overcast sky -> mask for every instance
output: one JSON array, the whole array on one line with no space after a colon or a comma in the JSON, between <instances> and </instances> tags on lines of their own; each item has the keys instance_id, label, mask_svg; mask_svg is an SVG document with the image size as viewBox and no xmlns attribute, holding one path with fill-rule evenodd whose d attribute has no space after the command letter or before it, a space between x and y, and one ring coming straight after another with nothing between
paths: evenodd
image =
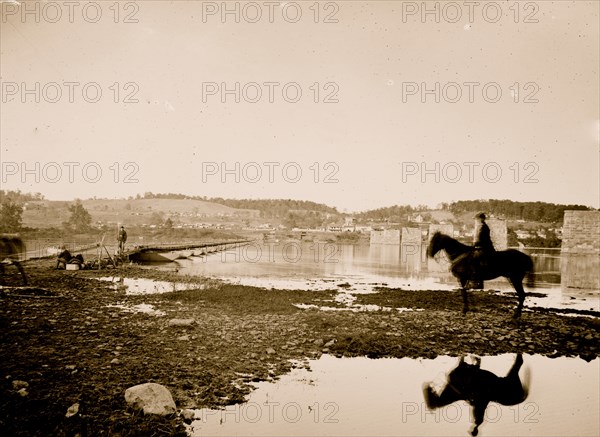
<instances>
[{"instance_id":1,"label":"overcast sky","mask_svg":"<svg viewBox=\"0 0 600 437\"><path fill-rule=\"evenodd\" d=\"M493 198L600 206L599 1L510 2L427 2L425 11L421 2L351 1L323 2L226 2L230 11L223 16L222 2L160 1L116 2L2 2L0 77L2 82L1 134L2 188L43 193L49 199L128 196L149 191L238 198L290 198L315 201L351 211L401 204L430 205L464 199Z\"/></svg>"}]
</instances>

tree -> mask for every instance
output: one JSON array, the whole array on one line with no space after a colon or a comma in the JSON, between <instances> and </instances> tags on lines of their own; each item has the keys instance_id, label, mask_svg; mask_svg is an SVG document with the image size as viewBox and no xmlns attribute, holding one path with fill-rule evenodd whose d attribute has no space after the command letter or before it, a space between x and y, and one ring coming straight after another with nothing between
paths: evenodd
<instances>
[{"instance_id":1,"label":"tree","mask_svg":"<svg viewBox=\"0 0 600 437\"><path fill-rule=\"evenodd\" d=\"M22 219L23 207L16 202L8 198L4 198L0 204L0 232L17 232L21 229L22 225Z\"/></svg>"},{"instance_id":2,"label":"tree","mask_svg":"<svg viewBox=\"0 0 600 437\"><path fill-rule=\"evenodd\" d=\"M77 200L74 205L69 205L68 209L71 215L66 225L70 228L77 232L84 232L88 231L91 227L92 218L88 211L84 208L80 200Z\"/></svg>"},{"instance_id":3,"label":"tree","mask_svg":"<svg viewBox=\"0 0 600 437\"><path fill-rule=\"evenodd\" d=\"M164 220L163 219L164 214L161 210L157 212L153 212L151 216L150 217L149 221L151 225L155 225L157 226L162 225Z\"/></svg>"}]
</instances>

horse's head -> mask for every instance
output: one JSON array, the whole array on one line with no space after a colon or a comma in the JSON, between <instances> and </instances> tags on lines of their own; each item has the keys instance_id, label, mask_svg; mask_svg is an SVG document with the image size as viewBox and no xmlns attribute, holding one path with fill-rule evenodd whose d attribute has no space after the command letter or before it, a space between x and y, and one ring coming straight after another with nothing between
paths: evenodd
<instances>
[{"instance_id":1,"label":"horse's head","mask_svg":"<svg viewBox=\"0 0 600 437\"><path fill-rule=\"evenodd\" d=\"M441 232L438 231L433 234L430 243L427 249L427 255L430 257L434 257L442 248L441 239L442 241L442 236Z\"/></svg>"}]
</instances>

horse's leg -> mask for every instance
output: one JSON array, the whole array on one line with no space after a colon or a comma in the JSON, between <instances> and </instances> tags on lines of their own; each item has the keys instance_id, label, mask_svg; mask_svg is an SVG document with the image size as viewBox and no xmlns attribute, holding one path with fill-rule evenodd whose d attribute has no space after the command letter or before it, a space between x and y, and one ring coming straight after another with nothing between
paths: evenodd
<instances>
[{"instance_id":1,"label":"horse's leg","mask_svg":"<svg viewBox=\"0 0 600 437\"><path fill-rule=\"evenodd\" d=\"M23 285L27 286L27 278L24 269L19 261L15 261L13 262L21 274L23 279Z\"/></svg>"},{"instance_id":2,"label":"horse's leg","mask_svg":"<svg viewBox=\"0 0 600 437\"><path fill-rule=\"evenodd\" d=\"M523 277L518 278L510 278L510 281L514 288L517 294L518 300L518 304L513 317L516 321L520 320L521 315L524 304L525 298L525 291L522 284Z\"/></svg>"},{"instance_id":3,"label":"horse's leg","mask_svg":"<svg viewBox=\"0 0 600 437\"><path fill-rule=\"evenodd\" d=\"M468 302L467 285L468 279L460 277L459 281L460 281L462 297L463 301L463 314L466 314L468 311Z\"/></svg>"},{"instance_id":4,"label":"horse's leg","mask_svg":"<svg viewBox=\"0 0 600 437\"><path fill-rule=\"evenodd\" d=\"M460 284L463 302L463 314L466 314L468 310L468 306L467 285L469 279L472 275L470 270L468 266L466 266L466 256L462 256L453 262L450 270L452 273L458 280Z\"/></svg>"},{"instance_id":5,"label":"horse's leg","mask_svg":"<svg viewBox=\"0 0 600 437\"><path fill-rule=\"evenodd\" d=\"M527 384L523 384L519 376L519 372L523 362L523 358L521 353L518 353L513 365L505 377L499 379L498 390L495 395L497 397L493 400L503 405L515 405L523 401L527 398L528 390Z\"/></svg>"}]
</instances>

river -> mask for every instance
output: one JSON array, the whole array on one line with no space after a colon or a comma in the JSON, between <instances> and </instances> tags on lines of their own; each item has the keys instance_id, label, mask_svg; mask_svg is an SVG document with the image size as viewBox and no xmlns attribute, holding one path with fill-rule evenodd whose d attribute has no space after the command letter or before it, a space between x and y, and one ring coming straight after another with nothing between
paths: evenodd
<instances>
[{"instance_id":1,"label":"river","mask_svg":"<svg viewBox=\"0 0 600 437\"><path fill-rule=\"evenodd\" d=\"M301 243L297 241L262 243L254 242L248 245L201 257L177 260L176 264L166 265L158 268L170 270L176 269L179 273L212 277L229 282L268 288L312 290L339 289L349 293L365 293L372 292L381 287L419 290L426 289L436 289L451 290L457 288L457 281L448 271L449 264L444 254L440 253L433 259L428 259L423 250L414 250L412 246L384 245L355 245L324 243ZM556 249L528 250L535 263L536 281L532 296L528 296L526 305L559 308L567 308L600 311L599 288L586 289L569 287L561 276L561 262L565 260ZM578 270L570 269L569 274L599 275L598 271L592 268L598 261L598 257L590 256L577 258ZM505 278L485 282L485 288L507 293L513 290Z\"/></svg>"}]
</instances>

